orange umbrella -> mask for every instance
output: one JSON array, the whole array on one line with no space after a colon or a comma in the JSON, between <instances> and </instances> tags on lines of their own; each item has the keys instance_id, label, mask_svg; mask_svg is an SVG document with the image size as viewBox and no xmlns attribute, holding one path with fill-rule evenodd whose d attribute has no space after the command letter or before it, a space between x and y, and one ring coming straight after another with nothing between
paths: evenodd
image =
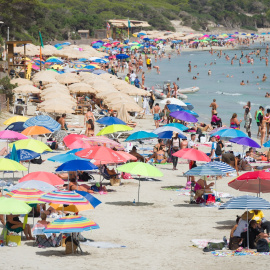
<instances>
[{"instance_id":1,"label":"orange umbrella","mask_svg":"<svg viewBox=\"0 0 270 270\"><path fill-rule=\"evenodd\" d=\"M43 134L52 133L51 131L44 127L40 126L32 126L28 127L23 131L20 133L27 136L35 135L39 135Z\"/></svg>"}]
</instances>

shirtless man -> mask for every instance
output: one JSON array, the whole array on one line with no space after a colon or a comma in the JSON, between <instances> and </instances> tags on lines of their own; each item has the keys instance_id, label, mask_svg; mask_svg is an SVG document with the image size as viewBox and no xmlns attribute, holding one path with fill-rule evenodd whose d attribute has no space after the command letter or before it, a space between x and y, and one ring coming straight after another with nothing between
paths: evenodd
<instances>
[{"instance_id":1,"label":"shirtless man","mask_svg":"<svg viewBox=\"0 0 270 270\"><path fill-rule=\"evenodd\" d=\"M93 123L93 127L95 123L95 119L93 113L92 113L90 108L88 108L87 113L86 113L84 118L84 122L86 126L86 128L85 135L89 137L92 135L90 134L92 130L92 125ZM92 120L92 123L91 122Z\"/></svg>"},{"instance_id":2,"label":"shirtless man","mask_svg":"<svg viewBox=\"0 0 270 270\"><path fill-rule=\"evenodd\" d=\"M156 69L158 74L160 74L160 71L159 66L154 66L152 67Z\"/></svg>"},{"instance_id":3,"label":"shirtless man","mask_svg":"<svg viewBox=\"0 0 270 270\"><path fill-rule=\"evenodd\" d=\"M262 82L265 82L267 78L267 77L264 73L263 75Z\"/></svg>"},{"instance_id":4,"label":"shirtless man","mask_svg":"<svg viewBox=\"0 0 270 270\"><path fill-rule=\"evenodd\" d=\"M158 103L157 102L153 108L154 119L156 128L160 127L159 126L160 114L161 110Z\"/></svg>"},{"instance_id":5,"label":"shirtless man","mask_svg":"<svg viewBox=\"0 0 270 270\"><path fill-rule=\"evenodd\" d=\"M173 82L173 88L172 97L173 97L177 98L177 92L178 88L175 82Z\"/></svg>"},{"instance_id":6,"label":"shirtless man","mask_svg":"<svg viewBox=\"0 0 270 270\"><path fill-rule=\"evenodd\" d=\"M145 84L145 72L142 72L142 86L146 85Z\"/></svg>"},{"instance_id":7,"label":"shirtless man","mask_svg":"<svg viewBox=\"0 0 270 270\"><path fill-rule=\"evenodd\" d=\"M216 111L218 106L216 102L216 99L213 99L213 102L208 106L211 107L212 107L212 110L211 113L213 117L213 112Z\"/></svg>"}]
</instances>

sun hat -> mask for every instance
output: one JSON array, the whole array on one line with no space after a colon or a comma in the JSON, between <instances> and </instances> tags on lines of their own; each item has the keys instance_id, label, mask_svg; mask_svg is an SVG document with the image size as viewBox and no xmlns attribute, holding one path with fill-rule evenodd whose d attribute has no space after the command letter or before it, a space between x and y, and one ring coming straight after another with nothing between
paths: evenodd
<instances>
[{"instance_id":1,"label":"sun hat","mask_svg":"<svg viewBox=\"0 0 270 270\"><path fill-rule=\"evenodd\" d=\"M253 218L254 214L255 213L249 213L251 212L247 211L243 213L241 217L242 220L249 220Z\"/></svg>"},{"instance_id":2,"label":"sun hat","mask_svg":"<svg viewBox=\"0 0 270 270\"><path fill-rule=\"evenodd\" d=\"M218 139L220 139L220 136L218 135L214 136Z\"/></svg>"},{"instance_id":3,"label":"sun hat","mask_svg":"<svg viewBox=\"0 0 270 270\"><path fill-rule=\"evenodd\" d=\"M173 131L173 136L171 137L177 137L178 133L179 132Z\"/></svg>"}]
</instances>

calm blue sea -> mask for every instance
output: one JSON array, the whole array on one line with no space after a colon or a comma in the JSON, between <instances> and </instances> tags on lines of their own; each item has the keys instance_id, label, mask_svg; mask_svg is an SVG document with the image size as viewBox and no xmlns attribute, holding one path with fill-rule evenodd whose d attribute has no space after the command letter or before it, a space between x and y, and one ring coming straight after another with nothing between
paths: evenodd
<instances>
[{"instance_id":1,"label":"calm blue sea","mask_svg":"<svg viewBox=\"0 0 270 270\"><path fill-rule=\"evenodd\" d=\"M228 54L231 59L236 54L238 58L241 56L241 50L231 50L229 51L223 51L223 57L218 59L217 54L212 55L206 51L182 52L181 56L172 55L171 61L165 58L156 62L152 59L153 65L158 65L162 74L158 75L155 70L150 71L146 71L146 86L151 87L157 84L163 85L164 80L175 81L181 88L185 88L193 86L197 86L201 89L196 94L188 94L188 101L194 105L194 109L199 115L199 120L209 124L211 113L209 106L213 99L215 98L219 107L218 112L219 117L221 117L224 124L229 125L229 121L233 113L238 113L238 120L243 119L244 111L243 106L250 100L252 104L251 112L253 116L260 105L265 106L270 105L270 100L264 97L266 92L270 92L270 66L266 67L264 58L261 62L255 55L251 55L254 59L254 65L248 64L245 56L242 61L244 64L239 67L239 61L235 60L233 66L230 61L226 61L224 54ZM241 80L249 81L249 85L240 86ZM264 72L268 78L266 82L262 82L262 77ZM191 60L192 70L190 74L188 71L188 64ZM258 129L253 121L252 129L253 133ZM244 50L244 55L249 54L252 50ZM212 75L208 76L208 69L212 70ZM264 56L265 50L264 48L260 56ZM193 76L197 76L197 80L192 80ZM241 124L241 129L244 130L244 124ZM181 78L179 82L176 81L177 77ZM193 67L197 64L197 68ZM214 64L210 65L211 61Z\"/></svg>"}]
</instances>

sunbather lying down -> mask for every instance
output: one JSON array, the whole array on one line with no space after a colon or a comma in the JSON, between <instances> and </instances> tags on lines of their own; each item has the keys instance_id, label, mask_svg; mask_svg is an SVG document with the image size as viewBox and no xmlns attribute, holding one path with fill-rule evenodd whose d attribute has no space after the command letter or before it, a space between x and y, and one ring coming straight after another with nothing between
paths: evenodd
<instances>
[{"instance_id":1,"label":"sunbather lying down","mask_svg":"<svg viewBox=\"0 0 270 270\"><path fill-rule=\"evenodd\" d=\"M86 184L78 185L72 181L73 182L70 182L68 186L68 190L72 191L73 190L84 191L90 193L94 193L94 191L90 189L92 188L87 185Z\"/></svg>"}]
</instances>

